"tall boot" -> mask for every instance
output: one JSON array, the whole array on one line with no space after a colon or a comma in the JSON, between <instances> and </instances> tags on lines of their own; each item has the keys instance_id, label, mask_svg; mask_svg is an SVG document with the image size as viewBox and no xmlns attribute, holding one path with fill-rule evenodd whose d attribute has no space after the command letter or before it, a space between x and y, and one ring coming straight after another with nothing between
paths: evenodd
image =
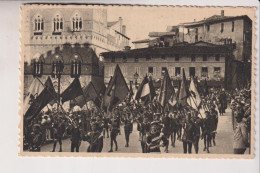
<instances>
[{"instance_id":1,"label":"tall boot","mask_svg":"<svg viewBox=\"0 0 260 173\"><path fill-rule=\"evenodd\" d=\"M111 146L110 144L111 147L109 151L107 152L113 152L113 142L111 138Z\"/></svg>"},{"instance_id":2,"label":"tall boot","mask_svg":"<svg viewBox=\"0 0 260 173\"><path fill-rule=\"evenodd\" d=\"M62 145L61 143L59 152L62 152Z\"/></svg>"},{"instance_id":3,"label":"tall boot","mask_svg":"<svg viewBox=\"0 0 260 173\"><path fill-rule=\"evenodd\" d=\"M117 141L115 139L115 143L116 147L115 151L119 150L118 149Z\"/></svg>"},{"instance_id":4,"label":"tall boot","mask_svg":"<svg viewBox=\"0 0 260 173\"><path fill-rule=\"evenodd\" d=\"M54 142L53 148L52 152L55 152L56 146L56 142Z\"/></svg>"}]
</instances>

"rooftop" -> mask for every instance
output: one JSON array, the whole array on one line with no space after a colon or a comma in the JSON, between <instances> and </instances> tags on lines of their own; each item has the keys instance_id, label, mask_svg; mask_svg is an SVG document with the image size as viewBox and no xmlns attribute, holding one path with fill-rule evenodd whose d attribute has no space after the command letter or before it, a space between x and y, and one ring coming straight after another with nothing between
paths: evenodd
<instances>
[{"instance_id":1,"label":"rooftop","mask_svg":"<svg viewBox=\"0 0 260 173\"><path fill-rule=\"evenodd\" d=\"M226 53L230 53L235 48L236 44L234 42L233 44L219 45L214 44L201 41L200 42L194 43L191 44L187 43L176 45L172 47L152 47L136 49L120 51L116 51L104 52L100 55L104 57L104 58L112 56L116 56L121 57L127 55L156 55L165 54L169 55L180 54L191 54L210 54L219 53L217 54Z\"/></svg>"},{"instance_id":2,"label":"rooftop","mask_svg":"<svg viewBox=\"0 0 260 173\"><path fill-rule=\"evenodd\" d=\"M190 27L198 26L201 25L206 24L217 23L231 20L240 19L244 19L248 20L252 21L251 20L247 15L237 16L230 16L218 15L214 15L212 16L199 21L190 22L186 23L180 23L179 26Z\"/></svg>"}]
</instances>

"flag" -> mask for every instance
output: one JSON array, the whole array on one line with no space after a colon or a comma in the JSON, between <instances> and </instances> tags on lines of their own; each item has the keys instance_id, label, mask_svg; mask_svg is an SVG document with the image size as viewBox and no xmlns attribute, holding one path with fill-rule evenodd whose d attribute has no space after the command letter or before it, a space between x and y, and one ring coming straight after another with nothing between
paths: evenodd
<instances>
[{"instance_id":1,"label":"flag","mask_svg":"<svg viewBox=\"0 0 260 173\"><path fill-rule=\"evenodd\" d=\"M204 97L208 95L209 94L208 87L206 79L205 78L203 90Z\"/></svg>"},{"instance_id":2,"label":"flag","mask_svg":"<svg viewBox=\"0 0 260 173\"><path fill-rule=\"evenodd\" d=\"M195 83L192 77L191 79L191 84L190 82L189 92L190 94L188 100L188 104L195 109L199 109L197 108L199 107L201 102L201 98L197 89L195 85Z\"/></svg>"},{"instance_id":3,"label":"flag","mask_svg":"<svg viewBox=\"0 0 260 173\"><path fill-rule=\"evenodd\" d=\"M63 103L69 100L71 100L83 94L80 82L78 78L75 78L71 84L69 85L67 89L66 88L62 94L61 93L62 103Z\"/></svg>"},{"instance_id":4,"label":"flag","mask_svg":"<svg viewBox=\"0 0 260 173\"><path fill-rule=\"evenodd\" d=\"M44 88L44 86L40 83L39 79L35 78L34 79L31 84L27 92L26 91L26 95L23 103L23 113L25 114L26 112L29 108L31 104L37 97L42 91Z\"/></svg>"},{"instance_id":5,"label":"flag","mask_svg":"<svg viewBox=\"0 0 260 173\"><path fill-rule=\"evenodd\" d=\"M100 104L100 99L97 99L94 101L96 105L100 105L99 104L102 106L100 107L106 111L107 111L107 109L110 103L111 99L111 95L108 95L108 91L107 88L106 88L103 98L101 102L101 104ZM110 86L112 81L112 75L109 81L108 86Z\"/></svg>"},{"instance_id":6,"label":"flag","mask_svg":"<svg viewBox=\"0 0 260 173\"><path fill-rule=\"evenodd\" d=\"M132 82L130 82L129 95L128 101L132 101L131 100L134 94L132 86Z\"/></svg>"},{"instance_id":7,"label":"flag","mask_svg":"<svg viewBox=\"0 0 260 173\"><path fill-rule=\"evenodd\" d=\"M148 79L147 75L146 75L143 80L138 89L136 93L135 100L139 100L140 99L146 103L150 100L154 100L153 99L156 95L155 90L151 79L152 78Z\"/></svg>"},{"instance_id":8,"label":"flag","mask_svg":"<svg viewBox=\"0 0 260 173\"><path fill-rule=\"evenodd\" d=\"M183 72L181 84L180 90L179 92L178 103L183 106L184 105L188 104L187 103L188 94L187 85L185 73L185 71L183 67Z\"/></svg>"},{"instance_id":9,"label":"flag","mask_svg":"<svg viewBox=\"0 0 260 173\"><path fill-rule=\"evenodd\" d=\"M49 76L44 85L44 88L37 98L34 100L25 114L25 118L28 120L29 120L33 118L38 115L41 110L52 100L55 94L55 90L54 88L51 80Z\"/></svg>"},{"instance_id":10,"label":"flag","mask_svg":"<svg viewBox=\"0 0 260 173\"><path fill-rule=\"evenodd\" d=\"M168 70L166 69L163 80L162 79L160 90L159 96L158 100L162 107L164 108L166 104L172 96L172 94L174 91L174 89L172 85L171 80L168 73Z\"/></svg>"},{"instance_id":11,"label":"flag","mask_svg":"<svg viewBox=\"0 0 260 173\"><path fill-rule=\"evenodd\" d=\"M126 97L129 91L129 89L127 85L123 75L121 71L119 66L117 65L115 69L114 75L111 80L110 84L108 86L104 97L107 97L109 102L107 102L106 101L106 106L108 106L109 106L110 110L111 110L113 106L118 104L123 101ZM108 105L107 104L108 103Z\"/></svg>"},{"instance_id":12,"label":"flag","mask_svg":"<svg viewBox=\"0 0 260 173\"><path fill-rule=\"evenodd\" d=\"M177 104L178 100L178 93L175 93L175 90L173 90L172 94L168 102L171 106L175 106Z\"/></svg>"},{"instance_id":13,"label":"flag","mask_svg":"<svg viewBox=\"0 0 260 173\"><path fill-rule=\"evenodd\" d=\"M72 100L71 101L71 106L76 105L80 106L81 108L89 101L96 98L98 96L94 86L92 82L90 82L87 86L83 87L82 92L83 90L83 94L77 97Z\"/></svg>"}]
</instances>

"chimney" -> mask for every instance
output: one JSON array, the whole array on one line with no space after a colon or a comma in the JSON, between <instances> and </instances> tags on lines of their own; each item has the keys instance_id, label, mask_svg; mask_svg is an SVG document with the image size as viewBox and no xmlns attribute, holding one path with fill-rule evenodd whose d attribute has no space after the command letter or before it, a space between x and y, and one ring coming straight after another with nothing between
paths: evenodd
<instances>
[{"instance_id":1,"label":"chimney","mask_svg":"<svg viewBox=\"0 0 260 173\"><path fill-rule=\"evenodd\" d=\"M122 34L126 35L126 25L122 25Z\"/></svg>"},{"instance_id":2,"label":"chimney","mask_svg":"<svg viewBox=\"0 0 260 173\"><path fill-rule=\"evenodd\" d=\"M196 22L196 19L194 19L194 22Z\"/></svg>"},{"instance_id":3,"label":"chimney","mask_svg":"<svg viewBox=\"0 0 260 173\"><path fill-rule=\"evenodd\" d=\"M224 10L221 10L221 15L223 18L224 14Z\"/></svg>"},{"instance_id":4,"label":"chimney","mask_svg":"<svg viewBox=\"0 0 260 173\"><path fill-rule=\"evenodd\" d=\"M118 19L120 27L120 31L118 32L122 33L122 25L123 21L122 17L119 17L119 21Z\"/></svg>"}]
</instances>

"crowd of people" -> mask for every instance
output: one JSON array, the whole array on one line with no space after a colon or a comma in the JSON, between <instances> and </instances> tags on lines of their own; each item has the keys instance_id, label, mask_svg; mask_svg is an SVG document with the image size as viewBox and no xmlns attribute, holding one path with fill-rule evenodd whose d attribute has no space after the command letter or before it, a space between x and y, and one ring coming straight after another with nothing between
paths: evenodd
<instances>
[{"instance_id":1,"label":"crowd of people","mask_svg":"<svg viewBox=\"0 0 260 173\"><path fill-rule=\"evenodd\" d=\"M234 141L234 153L243 153L249 142L248 136L250 132L250 120L251 116L250 103L250 90L243 89L232 93L228 93L223 90L211 90L207 96L202 98L202 102L199 109L195 109L188 105L182 106L177 104L173 107L162 108L156 99L145 105L143 103L134 101L131 102L127 101L113 108L111 112L105 112L95 107L91 109L81 110L73 109L68 112L57 112L57 110L50 110L43 112L38 116L32 120L24 123L24 147L30 151L40 151L41 145L47 142L53 142L53 147L52 152L56 152L57 142L59 146L59 152L62 152L62 140L65 138L71 138L71 152L78 152L82 141L86 141L90 144L86 152L101 152L103 148L103 138L110 138L110 148L109 152L118 151L117 135L121 134L120 127L124 125L125 147L129 147L131 133L135 130L139 131L139 141L143 153L160 152L163 147L165 153L169 152L169 145L175 147L176 140L182 141L183 145L183 153L192 153L192 146L197 154L199 151L199 141L203 140L204 146L203 151L210 153L210 147L216 146L216 138L218 123L218 117L224 114L229 102L235 119L233 122L235 128ZM132 129L135 122L137 125L137 129ZM202 114L200 110L205 110Z\"/></svg>"},{"instance_id":2,"label":"crowd of people","mask_svg":"<svg viewBox=\"0 0 260 173\"><path fill-rule=\"evenodd\" d=\"M235 90L231 95L231 100L230 107L232 110L232 121L234 132L234 141L233 146L235 155L236 154L244 154L246 150L247 146L250 149L251 126L251 90L245 88L241 90Z\"/></svg>"}]
</instances>

